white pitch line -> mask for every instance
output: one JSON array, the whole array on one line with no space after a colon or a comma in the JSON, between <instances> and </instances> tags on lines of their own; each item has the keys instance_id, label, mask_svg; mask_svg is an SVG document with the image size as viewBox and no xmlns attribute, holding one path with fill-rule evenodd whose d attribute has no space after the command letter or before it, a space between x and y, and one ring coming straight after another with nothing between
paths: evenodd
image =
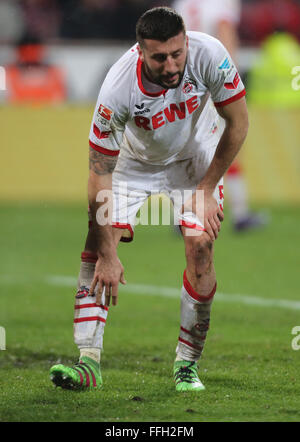
<instances>
[{"instance_id":1,"label":"white pitch line","mask_svg":"<svg viewBox=\"0 0 300 442\"><path fill-rule=\"evenodd\" d=\"M225 294L217 291L215 298L216 301L235 303L265 307L274 307L285 308L291 310L300 310L300 301L288 300L280 300L272 298L271 299L253 296L238 294ZM136 293L138 294L156 296L160 296L180 299L180 290L176 288L141 284L131 284L127 283L125 286L120 284L119 288L120 292ZM77 279L70 276L51 275L46 278L46 282L51 285L65 287L75 287L77 283Z\"/></svg>"}]
</instances>

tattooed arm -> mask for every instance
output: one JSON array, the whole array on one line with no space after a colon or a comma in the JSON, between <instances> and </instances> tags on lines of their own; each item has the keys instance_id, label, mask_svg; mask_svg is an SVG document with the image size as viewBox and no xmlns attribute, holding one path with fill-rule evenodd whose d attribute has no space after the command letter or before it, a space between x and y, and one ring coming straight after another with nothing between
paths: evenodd
<instances>
[{"instance_id":1,"label":"tattooed arm","mask_svg":"<svg viewBox=\"0 0 300 442\"><path fill-rule=\"evenodd\" d=\"M117 305L118 286L119 282L125 284L124 275L124 270L122 265L118 258L111 225L112 207L112 173L115 167L117 160L117 156L111 156L100 153L90 147L89 162L88 199L92 216L93 234L94 239L97 245L98 260L96 264L94 278L89 292L93 294L97 283L99 283L96 295L96 303L100 305L103 288L105 288L105 304L109 306L111 295L113 305ZM102 212L102 216L98 215Z\"/></svg>"},{"instance_id":2,"label":"tattooed arm","mask_svg":"<svg viewBox=\"0 0 300 442\"><path fill-rule=\"evenodd\" d=\"M89 168L88 193L89 204L92 216L92 224L98 228L95 231L98 253L105 252L106 248L111 248L110 242L112 234L111 222L112 200L112 173L115 167L117 161L117 157L103 154L95 150L90 147L89 156ZM104 207L104 203L107 208L105 212L99 210L101 206ZM99 213L103 213L103 217L99 217Z\"/></svg>"},{"instance_id":3,"label":"tattooed arm","mask_svg":"<svg viewBox=\"0 0 300 442\"><path fill-rule=\"evenodd\" d=\"M117 157L115 156L106 155L98 152L90 147L89 161L89 165L90 171L92 171L96 174L100 176L109 174L113 174L112 173L115 167L117 161Z\"/></svg>"}]
</instances>

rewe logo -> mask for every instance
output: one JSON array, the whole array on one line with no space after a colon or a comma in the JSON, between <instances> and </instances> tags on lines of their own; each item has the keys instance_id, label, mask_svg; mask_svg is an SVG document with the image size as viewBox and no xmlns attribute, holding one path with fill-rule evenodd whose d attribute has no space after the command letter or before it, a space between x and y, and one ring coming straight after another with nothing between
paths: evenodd
<instances>
[{"instance_id":1,"label":"rewe logo","mask_svg":"<svg viewBox=\"0 0 300 442\"><path fill-rule=\"evenodd\" d=\"M145 117L141 116L135 116L134 119L135 123L138 127L148 131L151 130L155 130L161 127L167 123L172 123L177 120L182 120L186 118L186 115L192 114L199 106L197 96L193 96L185 102L180 102L178 105L174 103L171 104L162 111L158 112L150 118Z\"/></svg>"}]
</instances>

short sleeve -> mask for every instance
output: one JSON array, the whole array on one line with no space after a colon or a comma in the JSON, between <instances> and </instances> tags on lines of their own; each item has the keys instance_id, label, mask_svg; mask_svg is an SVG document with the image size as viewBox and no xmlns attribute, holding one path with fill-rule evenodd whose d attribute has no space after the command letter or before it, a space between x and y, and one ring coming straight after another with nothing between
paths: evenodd
<instances>
[{"instance_id":1,"label":"short sleeve","mask_svg":"<svg viewBox=\"0 0 300 442\"><path fill-rule=\"evenodd\" d=\"M123 136L127 119L127 111L126 106L124 103L124 98L116 86L116 80L113 73L109 73L102 85L96 104L90 129L89 140L90 147L97 151L108 155L115 156L119 154L120 146Z\"/></svg>"},{"instance_id":2,"label":"short sleeve","mask_svg":"<svg viewBox=\"0 0 300 442\"><path fill-rule=\"evenodd\" d=\"M241 98L246 95L245 88L237 69L228 52L222 44L221 42L216 39L212 39L210 44L208 47L207 58L207 62L204 74L204 80L211 94L212 99L216 107L224 106Z\"/></svg>"}]
</instances>

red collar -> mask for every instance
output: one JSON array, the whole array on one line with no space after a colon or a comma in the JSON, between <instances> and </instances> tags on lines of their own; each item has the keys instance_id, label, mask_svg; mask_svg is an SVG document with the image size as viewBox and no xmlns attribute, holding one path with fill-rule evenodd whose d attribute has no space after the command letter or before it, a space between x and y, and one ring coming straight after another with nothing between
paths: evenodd
<instances>
[{"instance_id":1,"label":"red collar","mask_svg":"<svg viewBox=\"0 0 300 442\"><path fill-rule=\"evenodd\" d=\"M137 75L138 85L142 93L148 96L153 97L157 97L165 94L167 91L168 90L164 89L160 91L155 93L151 93L145 90L145 89L142 83L142 62L140 58L138 58L137 65Z\"/></svg>"}]
</instances>

